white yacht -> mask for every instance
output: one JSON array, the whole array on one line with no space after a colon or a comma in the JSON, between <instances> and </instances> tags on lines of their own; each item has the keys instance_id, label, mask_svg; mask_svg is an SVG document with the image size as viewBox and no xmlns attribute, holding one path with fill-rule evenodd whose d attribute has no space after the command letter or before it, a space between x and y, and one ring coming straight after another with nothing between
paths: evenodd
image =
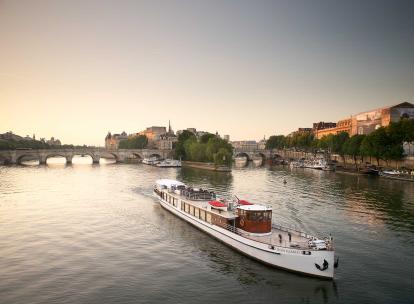
<instances>
[{"instance_id":1,"label":"white yacht","mask_svg":"<svg viewBox=\"0 0 414 304\"><path fill-rule=\"evenodd\" d=\"M153 191L154 196L158 199L162 207L238 251L263 263L295 272L328 279L334 279L334 269L339 263L334 261L334 252L333 239L329 237L317 237L298 230L272 223L272 207L260 204L251 203L244 200L231 200L217 199L215 193L201 188L191 188L178 181L166 179L156 180Z\"/></svg>"},{"instance_id":2,"label":"white yacht","mask_svg":"<svg viewBox=\"0 0 414 304\"><path fill-rule=\"evenodd\" d=\"M159 163L160 161L157 157L153 156L153 157L144 158L142 161L142 163L149 165L155 165Z\"/></svg>"},{"instance_id":3,"label":"white yacht","mask_svg":"<svg viewBox=\"0 0 414 304\"><path fill-rule=\"evenodd\" d=\"M156 164L157 167L180 167L182 166L181 161L182 160L166 159Z\"/></svg>"}]
</instances>

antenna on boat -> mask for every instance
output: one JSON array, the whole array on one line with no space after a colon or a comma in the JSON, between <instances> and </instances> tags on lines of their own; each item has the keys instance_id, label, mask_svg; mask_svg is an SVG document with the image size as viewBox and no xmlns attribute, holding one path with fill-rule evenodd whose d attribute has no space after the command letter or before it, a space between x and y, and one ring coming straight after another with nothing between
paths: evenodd
<instances>
[{"instance_id":1,"label":"antenna on boat","mask_svg":"<svg viewBox=\"0 0 414 304\"><path fill-rule=\"evenodd\" d=\"M240 199L235 195L234 195L239 203Z\"/></svg>"}]
</instances>

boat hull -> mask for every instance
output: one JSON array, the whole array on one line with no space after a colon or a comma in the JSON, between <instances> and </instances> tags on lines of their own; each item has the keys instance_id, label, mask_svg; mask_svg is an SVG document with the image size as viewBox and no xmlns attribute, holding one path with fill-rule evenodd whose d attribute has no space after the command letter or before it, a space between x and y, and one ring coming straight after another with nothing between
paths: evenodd
<instances>
[{"instance_id":1,"label":"boat hull","mask_svg":"<svg viewBox=\"0 0 414 304\"><path fill-rule=\"evenodd\" d=\"M155 194L162 207L184 220L236 250L249 257L271 266L284 269L289 271L326 279L333 279L334 271L334 251L320 250L303 250L284 247L270 246L266 243L263 243L248 239L218 226L210 224L180 210L181 200L176 208L171 205ZM324 270L319 270L315 264L322 266L325 259L328 263L328 268Z\"/></svg>"}]
</instances>

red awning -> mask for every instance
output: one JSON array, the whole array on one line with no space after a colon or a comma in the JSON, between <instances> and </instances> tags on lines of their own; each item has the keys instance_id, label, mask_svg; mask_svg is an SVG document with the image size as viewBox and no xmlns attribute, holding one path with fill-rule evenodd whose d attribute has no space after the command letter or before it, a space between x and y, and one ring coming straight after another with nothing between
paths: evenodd
<instances>
[{"instance_id":1,"label":"red awning","mask_svg":"<svg viewBox=\"0 0 414 304\"><path fill-rule=\"evenodd\" d=\"M212 206L217 207L226 207L226 205L221 202L217 201L211 201L208 203Z\"/></svg>"},{"instance_id":2,"label":"red awning","mask_svg":"<svg viewBox=\"0 0 414 304\"><path fill-rule=\"evenodd\" d=\"M251 203L245 200L240 200L237 202L241 205L253 205L253 203Z\"/></svg>"}]
</instances>

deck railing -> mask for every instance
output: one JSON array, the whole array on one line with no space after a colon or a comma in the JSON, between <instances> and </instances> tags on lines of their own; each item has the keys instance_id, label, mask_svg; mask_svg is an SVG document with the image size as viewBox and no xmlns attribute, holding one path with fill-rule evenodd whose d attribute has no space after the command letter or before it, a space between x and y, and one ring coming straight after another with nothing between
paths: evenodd
<instances>
[{"instance_id":1,"label":"deck railing","mask_svg":"<svg viewBox=\"0 0 414 304\"><path fill-rule=\"evenodd\" d=\"M272 242L272 236L264 237L260 237L264 240L259 240L248 233L234 226L227 224L216 225L236 234L251 240L272 246L282 247L292 249L296 249L300 250L307 249L305 250L313 249L309 245L308 241L296 242L288 242L284 240L280 242ZM272 224L272 228L280 230L289 233L296 233L303 237L308 238L306 239L310 240L315 237L299 230L274 224ZM331 241L326 237L326 242L327 250L334 250ZM291 246L294 244L296 246Z\"/></svg>"}]
</instances>

